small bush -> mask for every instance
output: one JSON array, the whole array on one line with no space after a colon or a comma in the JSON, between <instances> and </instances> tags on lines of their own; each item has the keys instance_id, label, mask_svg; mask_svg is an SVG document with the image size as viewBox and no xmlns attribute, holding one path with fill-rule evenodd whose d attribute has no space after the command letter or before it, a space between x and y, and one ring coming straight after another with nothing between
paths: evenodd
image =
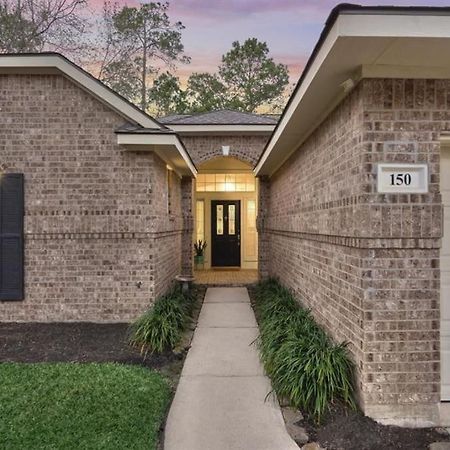
<instances>
[{"instance_id":1,"label":"small bush","mask_svg":"<svg viewBox=\"0 0 450 450\"><path fill-rule=\"evenodd\" d=\"M336 399L340 399L353 408L355 408L353 380L354 366L348 354L347 343L335 344L317 324L309 311L299 306L292 294L275 280L269 280L258 284L256 291L256 310L260 323L260 334L258 341L262 361L267 373L271 378L274 389L278 395L289 400L291 404L311 414L318 423L329 405Z\"/></svg>"},{"instance_id":2,"label":"small bush","mask_svg":"<svg viewBox=\"0 0 450 450\"><path fill-rule=\"evenodd\" d=\"M168 349L173 349L180 340L182 333L190 319L195 301L195 294L183 294L180 288L172 290L167 294L158 298L152 307L134 322L130 327L130 333L129 342L131 346L139 349L141 353L145 356L149 353L161 353Z\"/></svg>"}]
</instances>

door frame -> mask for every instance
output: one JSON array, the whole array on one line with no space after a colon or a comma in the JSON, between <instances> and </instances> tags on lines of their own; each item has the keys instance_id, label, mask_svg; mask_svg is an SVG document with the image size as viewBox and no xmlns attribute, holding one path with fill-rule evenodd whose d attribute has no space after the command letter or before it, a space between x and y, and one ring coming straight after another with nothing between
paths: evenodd
<instances>
[{"instance_id":1,"label":"door frame","mask_svg":"<svg viewBox=\"0 0 450 450\"><path fill-rule=\"evenodd\" d=\"M240 192L198 192L195 196L193 206L196 210L196 201L204 202L204 212L203 219L197 217L195 212L194 224L197 228L197 220L200 219L204 230L203 236L197 237L195 227L192 244L198 239L202 238L207 241L207 246L205 254L205 261L204 270L214 269L211 265L211 200L241 200L241 270L257 270L258 266L257 242L258 236L256 232L256 255L246 253L246 244L248 236L246 233L248 221L247 213L248 201L250 200L254 201L257 209L258 196L254 193Z\"/></svg>"},{"instance_id":2,"label":"door frame","mask_svg":"<svg viewBox=\"0 0 450 450\"><path fill-rule=\"evenodd\" d=\"M211 268L230 268L230 269L242 267L242 257L241 253L242 241L242 204L241 199L229 199L231 198L220 199L214 198L210 200L210 212L211 210L210 218L211 248ZM221 203L228 204L235 204L238 210L235 219L236 226L237 244L237 253L238 265L214 265L214 242L213 231L215 227L214 223L216 219L216 205ZM227 229L227 215L224 210L224 218L223 222L224 230Z\"/></svg>"}]
</instances>

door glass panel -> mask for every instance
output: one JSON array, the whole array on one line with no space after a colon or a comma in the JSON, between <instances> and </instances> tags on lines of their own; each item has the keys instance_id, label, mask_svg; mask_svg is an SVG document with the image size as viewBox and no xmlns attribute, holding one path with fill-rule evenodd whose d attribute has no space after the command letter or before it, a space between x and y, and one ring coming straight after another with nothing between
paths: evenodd
<instances>
[{"instance_id":1,"label":"door glass panel","mask_svg":"<svg viewBox=\"0 0 450 450\"><path fill-rule=\"evenodd\" d=\"M229 205L228 208L228 234L231 235L235 235L235 205Z\"/></svg>"},{"instance_id":2,"label":"door glass panel","mask_svg":"<svg viewBox=\"0 0 450 450\"><path fill-rule=\"evenodd\" d=\"M244 246L245 252L245 256L248 260L252 261L256 260L257 254L257 244L256 221L256 200L247 200L247 208L246 227L247 227Z\"/></svg>"},{"instance_id":3,"label":"door glass panel","mask_svg":"<svg viewBox=\"0 0 450 450\"><path fill-rule=\"evenodd\" d=\"M196 205L196 241L200 240L204 241L205 237L204 232L204 223L205 219L204 202L203 200L197 200Z\"/></svg>"},{"instance_id":4,"label":"door glass panel","mask_svg":"<svg viewBox=\"0 0 450 450\"><path fill-rule=\"evenodd\" d=\"M216 234L219 235L223 235L223 205L216 205Z\"/></svg>"}]
</instances>

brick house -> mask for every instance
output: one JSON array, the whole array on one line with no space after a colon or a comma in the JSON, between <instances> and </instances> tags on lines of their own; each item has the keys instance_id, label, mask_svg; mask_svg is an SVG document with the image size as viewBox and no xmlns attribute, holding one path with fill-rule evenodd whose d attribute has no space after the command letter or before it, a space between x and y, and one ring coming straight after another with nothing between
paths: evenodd
<instances>
[{"instance_id":1,"label":"brick house","mask_svg":"<svg viewBox=\"0 0 450 450\"><path fill-rule=\"evenodd\" d=\"M242 197L242 209L247 213L248 205L253 206L253 233L246 233L247 220L243 218L242 253L236 262L219 261L221 266L250 266L256 270L257 247L256 226L256 180L252 170L277 120L228 110L199 116L197 122L185 131L171 129L147 115L59 54L0 55L0 209L1 265L0 270L0 321L128 321L143 312L155 298L169 289L177 274L191 273L193 254L193 227L193 179L197 176L197 188L203 185L202 201L212 196L210 187L199 181L214 176L214 167L203 167L223 153L222 147L229 149L229 156L221 162L218 178L227 177L226 191L221 185L215 200L226 199L238 208ZM239 237L240 214L236 211L235 238ZM202 212L209 214L209 202ZM210 238L209 231L200 237ZM221 231L228 236L228 228Z\"/></svg>"},{"instance_id":2,"label":"brick house","mask_svg":"<svg viewBox=\"0 0 450 450\"><path fill-rule=\"evenodd\" d=\"M367 415L387 423L450 425L450 265L450 223L447 214L450 198L450 122L450 9L442 8L363 7L343 4L335 8L278 123L274 118L228 111L189 116L179 114L157 122L59 55L0 55L0 320L23 321L89 320L94 321L126 321L135 317L172 284L175 275L193 271L192 242L198 239L207 239L206 269L227 266L259 271L260 277L275 276L295 291L336 341L348 340L357 368L359 403Z\"/></svg>"},{"instance_id":3,"label":"brick house","mask_svg":"<svg viewBox=\"0 0 450 450\"><path fill-rule=\"evenodd\" d=\"M447 134L450 130L450 61L448 57L450 48L450 10L446 8L365 7L342 5L333 10L317 45L282 116L254 171L261 180L259 215L260 272L279 277L283 283L293 289L335 339L348 341L357 366L360 405L367 415L385 422L422 424L439 423L449 425L450 377L450 281L449 269L450 231L447 210L450 200L449 184L450 154Z\"/></svg>"}]
</instances>

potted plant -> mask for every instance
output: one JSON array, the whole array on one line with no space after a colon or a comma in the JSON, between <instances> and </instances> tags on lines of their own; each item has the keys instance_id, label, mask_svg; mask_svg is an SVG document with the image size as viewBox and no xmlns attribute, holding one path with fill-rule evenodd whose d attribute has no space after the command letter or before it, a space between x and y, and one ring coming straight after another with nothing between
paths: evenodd
<instances>
[{"instance_id":1,"label":"potted plant","mask_svg":"<svg viewBox=\"0 0 450 450\"><path fill-rule=\"evenodd\" d=\"M207 246L207 245L206 241L198 240L198 241L194 243L194 247L195 253L194 259L195 265L197 269L201 266L203 267L204 265L204 253Z\"/></svg>"}]
</instances>

